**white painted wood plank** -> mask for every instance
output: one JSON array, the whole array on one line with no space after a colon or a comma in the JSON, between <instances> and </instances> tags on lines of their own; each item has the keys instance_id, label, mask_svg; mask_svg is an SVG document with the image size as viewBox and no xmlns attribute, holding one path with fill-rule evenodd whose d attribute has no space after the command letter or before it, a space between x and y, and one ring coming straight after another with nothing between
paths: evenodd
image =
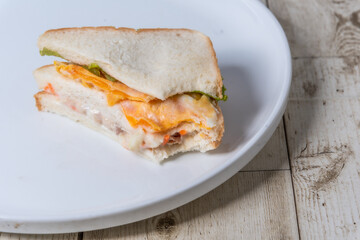
<instances>
[{"instance_id":1,"label":"white painted wood plank","mask_svg":"<svg viewBox=\"0 0 360 240\"><path fill-rule=\"evenodd\" d=\"M285 30L287 36L290 44L293 57L346 56L355 56L360 55L360 1L342 0L335 0L331 1L321 0L269 0L269 8L274 13Z\"/></svg>"},{"instance_id":2,"label":"white painted wood plank","mask_svg":"<svg viewBox=\"0 0 360 240\"><path fill-rule=\"evenodd\" d=\"M269 170L273 170L290 169L285 138L283 121L282 120L278 127L275 131L273 135L265 146L250 163L245 166L241 171L252 171Z\"/></svg>"},{"instance_id":3,"label":"white painted wood plank","mask_svg":"<svg viewBox=\"0 0 360 240\"><path fill-rule=\"evenodd\" d=\"M0 240L77 240L78 236L78 234L77 233L69 234L58 234L40 235L20 234L4 233L0 233Z\"/></svg>"},{"instance_id":4,"label":"white painted wood plank","mask_svg":"<svg viewBox=\"0 0 360 240\"><path fill-rule=\"evenodd\" d=\"M359 69L356 64L350 68L346 62L354 58L346 58L331 59L321 58L319 59L298 59L294 61L294 76L291 97L285 116L285 122L292 169L300 233L301 239L360 239L360 186L360 157L359 139L360 115L359 80ZM303 87L305 82L308 86L313 85L311 93Z\"/></svg>"},{"instance_id":5,"label":"white painted wood plank","mask_svg":"<svg viewBox=\"0 0 360 240\"><path fill-rule=\"evenodd\" d=\"M142 221L136 223L114 228L84 233L84 240L127 239L247 239L298 239L297 225L295 211L290 172L286 170L281 171L251 172L241 172L222 185L206 195L186 205L161 215Z\"/></svg>"},{"instance_id":6,"label":"white painted wood plank","mask_svg":"<svg viewBox=\"0 0 360 240\"><path fill-rule=\"evenodd\" d=\"M295 100L325 99L336 99L360 97L360 57L336 57L332 58L306 58L293 60L293 79L289 98Z\"/></svg>"}]
</instances>

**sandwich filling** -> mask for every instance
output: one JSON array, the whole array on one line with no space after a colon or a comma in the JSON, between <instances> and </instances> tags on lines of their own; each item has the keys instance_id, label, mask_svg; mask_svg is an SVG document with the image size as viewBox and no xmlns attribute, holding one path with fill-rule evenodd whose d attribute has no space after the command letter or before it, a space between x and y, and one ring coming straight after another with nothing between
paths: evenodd
<instances>
[{"instance_id":1,"label":"sandwich filling","mask_svg":"<svg viewBox=\"0 0 360 240\"><path fill-rule=\"evenodd\" d=\"M141 129L146 133L159 135L163 136L163 144L172 143L188 133L185 129L173 133L174 129L184 125L193 124L205 130L209 130L215 127L218 119L218 112L215 106L215 101L205 95L197 93L192 93L180 94L170 97L163 101L149 95L140 92L127 86L119 81L112 81L94 74L87 69L76 64L55 62L54 66L57 72L68 79L80 82L84 87L97 89L106 95L107 103L109 107L116 105L120 106L129 124L135 129ZM55 90L48 89L44 89L53 94ZM171 131L171 135L168 134Z\"/></svg>"}]
</instances>

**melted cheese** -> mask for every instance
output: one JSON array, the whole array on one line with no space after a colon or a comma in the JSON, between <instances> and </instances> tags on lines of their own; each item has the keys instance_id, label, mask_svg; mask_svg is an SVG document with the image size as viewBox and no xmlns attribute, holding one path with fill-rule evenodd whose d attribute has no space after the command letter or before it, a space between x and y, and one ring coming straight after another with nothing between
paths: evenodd
<instances>
[{"instance_id":1,"label":"melted cheese","mask_svg":"<svg viewBox=\"0 0 360 240\"><path fill-rule=\"evenodd\" d=\"M215 108L211 103L209 98L207 96L203 95L198 99L192 97L186 94L178 95L171 97L164 101L155 100L148 103L132 101L121 101L120 104L127 119L132 127L141 127L145 130L151 132L160 132L168 130L177 126L183 122L191 122L196 124L203 128L210 129L216 125L217 119L217 112Z\"/></svg>"},{"instance_id":2,"label":"melted cheese","mask_svg":"<svg viewBox=\"0 0 360 240\"><path fill-rule=\"evenodd\" d=\"M55 62L55 66L58 73L68 78L75 80L79 80L84 87L91 88L96 87L101 90L104 91L107 97L107 101L109 106L113 106L123 100L131 100L147 102L156 98L140 92L131 88L120 82L113 82L95 75L89 71L80 66L72 64L67 64Z\"/></svg>"},{"instance_id":3,"label":"melted cheese","mask_svg":"<svg viewBox=\"0 0 360 240\"><path fill-rule=\"evenodd\" d=\"M162 101L133 89L120 82L113 82L104 78L99 77L78 65L55 62L55 66L58 73L68 78L75 80L80 81L83 86L89 88L98 88L106 94L108 106L112 106L116 104L120 104L125 115L128 121L132 127L136 128L140 127L148 132L162 132L173 128L184 122L189 122L194 123L203 128L210 129L216 125L217 119L217 110L212 104L208 96L199 94L184 94L174 96Z\"/></svg>"}]
</instances>

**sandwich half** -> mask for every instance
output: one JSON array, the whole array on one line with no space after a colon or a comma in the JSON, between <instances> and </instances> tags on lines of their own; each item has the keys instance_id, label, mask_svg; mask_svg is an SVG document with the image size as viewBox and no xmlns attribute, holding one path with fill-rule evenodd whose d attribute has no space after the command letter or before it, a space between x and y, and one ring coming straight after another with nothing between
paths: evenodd
<instances>
[{"instance_id":1,"label":"sandwich half","mask_svg":"<svg viewBox=\"0 0 360 240\"><path fill-rule=\"evenodd\" d=\"M52 55L63 59L51 65L43 66L33 72L40 91L35 96L37 108L41 111L51 112L68 117L108 136L119 142L123 147L156 162L160 162L166 158L179 152L196 151L205 152L219 147L224 131L224 122L218 101L227 99L212 43L208 37L197 31L186 29L144 29L138 30L126 28L102 27L51 29L39 37L38 44L41 55Z\"/></svg>"}]
</instances>

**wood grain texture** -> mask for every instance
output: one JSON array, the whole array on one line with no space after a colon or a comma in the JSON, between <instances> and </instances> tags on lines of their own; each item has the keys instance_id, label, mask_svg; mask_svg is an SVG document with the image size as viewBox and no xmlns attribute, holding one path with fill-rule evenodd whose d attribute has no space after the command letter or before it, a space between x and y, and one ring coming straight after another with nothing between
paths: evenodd
<instances>
[{"instance_id":1,"label":"wood grain texture","mask_svg":"<svg viewBox=\"0 0 360 240\"><path fill-rule=\"evenodd\" d=\"M0 240L76 240L78 239L78 235L77 233L69 234L54 234L48 235L22 234L2 233L0 233Z\"/></svg>"},{"instance_id":2,"label":"wood grain texture","mask_svg":"<svg viewBox=\"0 0 360 240\"><path fill-rule=\"evenodd\" d=\"M136 223L114 228L84 233L84 240L129 239L247 239L298 239L297 225L294 204L290 172L288 171L267 171L265 172L242 172L238 173L228 181L206 195L186 205L161 215L142 221Z\"/></svg>"},{"instance_id":3,"label":"wood grain texture","mask_svg":"<svg viewBox=\"0 0 360 240\"><path fill-rule=\"evenodd\" d=\"M300 59L294 60L294 71L293 84L290 96L290 101L285 116L285 121L294 185L300 233L301 239L360 239L360 186L360 150L359 146L360 128L360 86L358 82L360 78L358 57L338 58Z\"/></svg>"},{"instance_id":4,"label":"wood grain texture","mask_svg":"<svg viewBox=\"0 0 360 240\"><path fill-rule=\"evenodd\" d=\"M250 163L245 166L241 171L250 171L271 170L279 170L290 169L284 132L284 128L283 121L281 122L268 142L265 146Z\"/></svg>"},{"instance_id":5,"label":"wood grain texture","mask_svg":"<svg viewBox=\"0 0 360 240\"><path fill-rule=\"evenodd\" d=\"M306 59L297 59L293 61L293 79L290 94L289 96L290 100L310 100L321 99L325 100L324 105L327 99L334 99L353 98L360 97L360 57L356 56L357 57L348 57L320 58L314 59L310 58Z\"/></svg>"},{"instance_id":6,"label":"wood grain texture","mask_svg":"<svg viewBox=\"0 0 360 240\"><path fill-rule=\"evenodd\" d=\"M360 1L356 0L269 0L269 8L275 14L285 31L290 44L293 57L314 57L337 56L355 56L360 55Z\"/></svg>"}]
</instances>

